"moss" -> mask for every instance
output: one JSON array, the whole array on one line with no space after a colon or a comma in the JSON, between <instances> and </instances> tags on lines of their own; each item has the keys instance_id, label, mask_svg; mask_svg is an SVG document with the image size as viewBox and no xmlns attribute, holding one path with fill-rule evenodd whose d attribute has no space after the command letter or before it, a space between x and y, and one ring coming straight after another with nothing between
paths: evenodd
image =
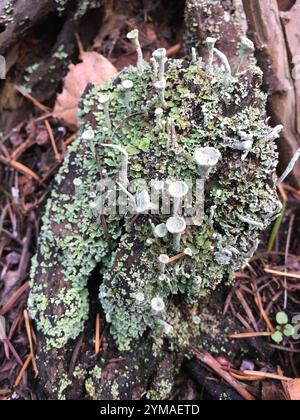
<instances>
[{"instance_id":1,"label":"moss","mask_svg":"<svg viewBox=\"0 0 300 420\"><path fill-rule=\"evenodd\" d=\"M56 178L57 185L47 206L40 240L38 264L33 266L30 308L39 328L47 338L47 347L61 347L81 332L88 313L87 280L97 262L101 262L102 283L100 289L100 300L110 326L110 330L120 350L128 351L146 330L150 330L154 340L154 351L159 352L166 337L172 350L186 348L195 331L190 308L197 307L202 296L231 281L233 271L241 267L256 250L262 228L266 228L278 212L277 196L273 176L277 163L276 145L271 141L264 141L272 131L265 121L265 96L260 92L261 72L254 66L225 86L223 69L216 65L207 73L196 64L178 60L169 60L165 70L166 86L165 99L167 104L158 129L154 110L162 105L154 87L155 77L150 66L145 63L142 72L133 67L126 68L117 77L102 88L92 86L82 99L79 114L82 131L92 127L95 133L95 140L89 144L79 136L70 149L70 153ZM99 181L104 171L108 178L115 179L124 158L121 153L100 145L107 142L119 145L128 150L128 177L130 181L141 180L147 181L171 179L196 181L199 177L198 168L193 157L196 148L210 146L219 150L222 158L205 183L205 210L202 220L193 220L182 237L181 247L193 249L193 256L186 256L167 266L163 276L159 271L157 262L160 254L174 255L171 234L165 239L154 238L148 215L140 215L132 227L132 215L110 214L106 216L111 242L110 247L101 224L91 205L99 200ZM65 279L65 287L60 287L59 293L46 291L47 282L41 286L33 281L40 272ZM166 312L155 314L151 308L151 299L158 296L165 300ZM234 146L246 136L251 136L253 143L246 156ZM123 80L132 80L133 86L130 95L130 112L124 101ZM109 114L111 129L107 128L107 114L100 103L103 95L110 95ZM167 216L156 214L150 216L155 225L166 222ZM61 185L75 178L83 180L73 185L72 193ZM167 337L160 321L166 322L174 328ZM135 192L141 192L144 187L138 181ZM136 298L137 294L144 297L142 301Z\"/></svg>"}]
</instances>

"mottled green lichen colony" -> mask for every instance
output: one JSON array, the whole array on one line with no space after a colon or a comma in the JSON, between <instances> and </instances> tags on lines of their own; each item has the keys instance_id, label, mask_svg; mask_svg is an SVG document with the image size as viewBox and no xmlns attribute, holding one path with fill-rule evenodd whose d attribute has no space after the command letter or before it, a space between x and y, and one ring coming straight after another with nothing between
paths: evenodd
<instances>
[{"instance_id":1,"label":"mottled green lichen colony","mask_svg":"<svg viewBox=\"0 0 300 420\"><path fill-rule=\"evenodd\" d=\"M200 297L231 281L233 272L244 264L256 252L261 234L280 211L273 175L277 164L276 140L279 130L267 126L264 110L265 96L260 92L261 72L255 65L240 72L240 66L232 72L225 56L208 41L210 50L209 63L205 64L194 54L192 62L165 58L165 49L155 51L151 65L143 61L135 32L128 37L137 45L138 66L125 68L117 77L103 87L90 87L82 99L80 113L81 131L56 179L57 186L53 192L44 217L37 263L33 265L30 309L39 329L45 334L48 347L63 347L69 339L78 337L88 315L88 294L86 284L92 270L99 263L102 280L99 297L111 332L120 350L129 350L134 340L147 331L151 333L158 347L163 337L169 337L172 348L188 346L189 336L199 329L200 318L197 309ZM179 201L188 195L190 181L195 185L198 180L204 187L204 214L200 217L188 217L188 205L180 215ZM101 216L100 208L103 184L108 186L104 193L112 200L113 196L129 197L130 207L125 212L111 211ZM161 203L148 194L151 188L168 198L170 209L167 215L157 209ZM252 45L246 40L242 40L239 66ZM42 275L46 281L36 283L35 278ZM196 193L192 191L192 205L196 202ZM60 284L56 285L55 278L60 278ZM53 290L49 297L49 283Z\"/></svg>"}]
</instances>

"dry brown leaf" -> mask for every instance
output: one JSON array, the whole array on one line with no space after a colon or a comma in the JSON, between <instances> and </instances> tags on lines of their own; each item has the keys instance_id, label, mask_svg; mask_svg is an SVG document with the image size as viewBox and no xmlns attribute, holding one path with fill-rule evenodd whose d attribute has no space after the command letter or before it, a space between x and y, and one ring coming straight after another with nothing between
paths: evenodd
<instances>
[{"instance_id":1,"label":"dry brown leaf","mask_svg":"<svg viewBox=\"0 0 300 420\"><path fill-rule=\"evenodd\" d=\"M296 379L292 381L288 381L286 384L286 388L291 400L296 401L296 400L300 400L300 379Z\"/></svg>"},{"instance_id":2,"label":"dry brown leaf","mask_svg":"<svg viewBox=\"0 0 300 420\"><path fill-rule=\"evenodd\" d=\"M76 65L71 64L69 67L69 71L64 81L64 87L62 93L58 95L54 109L54 116L72 125L78 126L77 116L78 108L78 102L88 83L92 83L101 86L107 80L108 80L118 73L116 69L103 55L96 52L86 52L81 49L80 57L82 62Z\"/></svg>"}]
</instances>

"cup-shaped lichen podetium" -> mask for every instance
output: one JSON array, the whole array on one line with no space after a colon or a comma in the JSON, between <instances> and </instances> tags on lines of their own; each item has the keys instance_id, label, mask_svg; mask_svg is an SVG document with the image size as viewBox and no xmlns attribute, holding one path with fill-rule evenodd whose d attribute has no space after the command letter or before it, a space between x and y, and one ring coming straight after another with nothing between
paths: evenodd
<instances>
[{"instance_id":1,"label":"cup-shaped lichen podetium","mask_svg":"<svg viewBox=\"0 0 300 420\"><path fill-rule=\"evenodd\" d=\"M166 265L169 264L170 260L169 256L165 254L161 254L159 257L158 262L159 260L159 264L160 272L163 274L165 271Z\"/></svg>"},{"instance_id":2,"label":"cup-shaped lichen podetium","mask_svg":"<svg viewBox=\"0 0 300 420\"><path fill-rule=\"evenodd\" d=\"M238 56L236 64L233 70L233 75L235 76L239 71L245 58L246 57L250 54L254 52L255 49L252 41L246 37L241 38L241 42L239 56Z\"/></svg>"},{"instance_id":3,"label":"cup-shaped lichen podetium","mask_svg":"<svg viewBox=\"0 0 300 420\"><path fill-rule=\"evenodd\" d=\"M216 38L215 38L210 37L206 38L206 43L208 48L209 54L208 64L207 66L208 70L212 67L213 63L214 55L214 50L217 40Z\"/></svg>"},{"instance_id":4,"label":"cup-shaped lichen podetium","mask_svg":"<svg viewBox=\"0 0 300 420\"><path fill-rule=\"evenodd\" d=\"M183 181L173 181L169 186L169 193L170 195L173 199L173 214L174 216L178 214L181 201L187 194L189 190L189 186Z\"/></svg>"},{"instance_id":5,"label":"cup-shaped lichen podetium","mask_svg":"<svg viewBox=\"0 0 300 420\"><path fill-rule=\"evenodd\" d=\"M159 48L152 53L153 57L156 61L158 65L158 73L159 81L162 81L164 78L165 67L166 57L166 49L164 48Z\"/></svg>"},{"instance_id":6,"label":"cup-shaped lichen podetium","mask_svg":"<svg viewBox=\"0 0 300 420\"><path fill-rule=\"evenodd\" d=\"M135 30L133 30L127 34L127 39L129 39L135 47L136 48L137 56L137 67L140 69L142 69L143 65L143 55L141 47L139 40L139 32L136 28Z\"/></svg>"},{"instance_id":7,"label":"cup-shaped lichen podetium","mask_svg":"<svg viewBox=\"0 0 300 420\"><path fill-rule=\"evenodd\" d=\"M194 156L199 169L199 174L201 179L206 179L209 175L212 170L218 163L221 158L221 154L218 149L211 147L203 147L205 148L200 148L196 149Z\"/></svg>"},{"instance_id":8,"label":"cup-shaped lichen podetium","mask_svg":"<svg viewBox=\"0 0 300 420\"><path fill-rule=\"evenodd\" d=\"M122 87L124 91L124 103L128 110L129 108L130 110L131 91L134 85L132 81L130 80L124 80L122 83Z\"/></svg>"},{"instance_id":9,"label":"cup-shaped lichen podetium","mask_svg":"<svg viewBox=\"0 0 300 420\"><path fill-rule=\"evenodd\" d=\"M183 233L186 229L186 223L184 218L177 216L173 216L175 217L170 217L167 221L166 225L169 233L173 234L173 248L175 252L179 252L180 250L180 245L181 237Z\"/></svg>"}]
</instances>

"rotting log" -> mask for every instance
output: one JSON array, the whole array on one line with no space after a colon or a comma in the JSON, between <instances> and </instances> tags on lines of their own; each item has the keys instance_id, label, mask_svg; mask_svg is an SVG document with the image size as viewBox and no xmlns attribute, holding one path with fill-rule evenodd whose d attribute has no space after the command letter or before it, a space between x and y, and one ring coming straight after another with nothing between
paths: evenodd
<instances>
[{"instance_id":1,"label":"rotting log","mask_svg":"<svg viewBox=\"0 0 300 420\"><path fill-rule=\"evenodd\" d=\"M35 0L27 1L17 0L15 1L7 0L0 3L0 16L1 14L0 23L1 27L0 40L0 53L3 54L7 52L16 43L26 36L27 32L33 28L37 24L43 21L48 15L50 13L55 11L57 7L55 0Z\"/></svg>"},{"instance_id":2,"label":"rotting log","mask_svg":"<svg viewBox=\"0 0 300 420\"><path fill-rule=\"evenodd\" d=\"M179 367L182 357L175 357L167 349L164 357L156 358L149 350L152 344L150 339L145 336L141 338L129 354L123 354L117 351L108 332L104 333L103 342L104 344L100 355L96 357L93 353L94 315L97 305L94 301L91 305L91 317L87 322L81 335L60 349L45 350L45 338L38 333L39 351L38 359L40 378L39 394L41 398L56 398L63 393L69 398L79 399L88 397L95 399L139 399L148 388L149 382L157 382L158 386L164 374L169 378L173 367ZM54 298L62 289L68 285L62 274L60 265L56 265L53 269L46 273L39 271L35 280L42 285L48 284L49 298ZM70 161L70 170L64 179L56 188L59 193L73 192L71 186L74 179L78 176L82 176L82 172L72 165L72 155ZM219 327L219 331L224 331L229 328L229 317L223 320L219 305L219 311L212 307L208 318L214 317L214 321ZM53 224L52 229L54 234L68 236L68 230ZM212 337L205 348L209 351L221 337ZM65 309L60 306L49 306L48 311L59 314ZM227 351L232 350L234 347L232 343L228 344ZM117 397L114 392L114 383L119 391ZM222 347L224 343L218 342L218 348ZM38 256L39 262L42 263L42 257ZM75 365L80 369L74 369ZM208 302L207 307L212 304Z\"/></svg>"},{"instance_id":3,"label":"rotting log","mask_svg":"<svg viewBox=\"0 0 300 420\"><path fill-rule=\"evenodd\" d=\"M264 74L264 90L269 93L268 110L274 124L282 124L284 128L279 143L280 157L279 172L283 171L300 145L300 119L299 115L300 95L300 79L299 68L300 46L298 37L299 31L300 6L298 1L256 0L243 0L244 6L249 26L248 34L255 44L257 60ZM290 179L296 187L300 188L300 164L298 161Z\"/></svg>"}]
</instances>

